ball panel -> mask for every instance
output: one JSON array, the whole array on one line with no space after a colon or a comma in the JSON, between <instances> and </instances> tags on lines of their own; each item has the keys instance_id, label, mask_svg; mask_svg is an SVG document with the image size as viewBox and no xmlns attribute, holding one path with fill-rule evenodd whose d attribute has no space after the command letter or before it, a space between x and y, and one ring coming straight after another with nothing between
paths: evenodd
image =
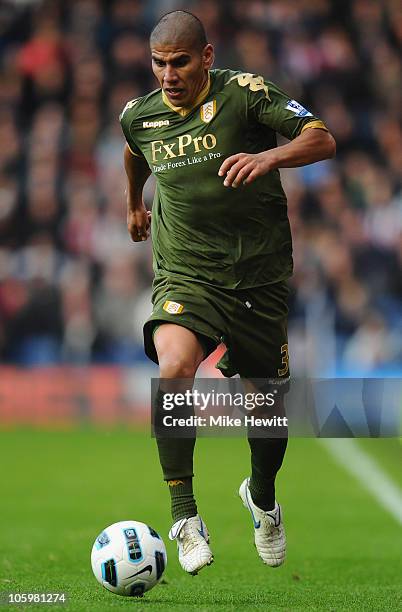
<instances>
[{"instance_id":1,"label":"ball panel","mask_svg":"<svg viewBox=\"0 0 402 612\"><path fill-rule=\"evenodd\" d=\"M98 550L102 549L105 546L110 543L110 539L106 531L104 531L96 538L94 546Z\"/></svg>"},{"instance_id":2,"label":"ball panel","mask_svg":"<svg viewBox=\"0 0 402 612\"><path fill-rule=\"evenodd\" d=\"M151 527L148 525L147 525L149 533L151 536L160 540L161 540L161 538L159 534Z\"/></svg>"},{"instance_id":3,"label":"ball panel","mask_svg":"<svg viewBox=\"0 0 402 612\"><path fill-rule=\"evenodd\" d=\"M109 559L101 564L101 568L102 580L115 588L117 585L117 573L116 562L114 558Z\"/></svg>"},{"instance_id":4,"label":"ball panel","mask_svg":"<svg viewBox=\"0 0 402 612\"><path fill-rule=\"evenodd\" d=\"M140 542L140 538L139 529L133 526L127 527L122 529L123 536L125 544L124 556L127 560L129 562L136 564L140 563L144 558L143 549Z\"/></svg>"},{"instance_id":5,"label":"ball panel","mask_svg":"<svg viewBox=\"0 0 402 612\"><path fill-rule=\"evenodd\" d=\"M129 595L133 597L142 597L145 591L149 589L146 588L147 584L139 582L130 587L130 590Z\"/></svg>"},{"instance_id":6,"label":"ball panel","mask_svg":"<svg viewBox=\"0 0 402 612\"><path fill-rule=\"evenodd\" d=\"M156 575L156 580L159 581L164 571L165 567L165 558L163 552L157 551L155 551L155 555Z\"/></svg>"}]
</instances>

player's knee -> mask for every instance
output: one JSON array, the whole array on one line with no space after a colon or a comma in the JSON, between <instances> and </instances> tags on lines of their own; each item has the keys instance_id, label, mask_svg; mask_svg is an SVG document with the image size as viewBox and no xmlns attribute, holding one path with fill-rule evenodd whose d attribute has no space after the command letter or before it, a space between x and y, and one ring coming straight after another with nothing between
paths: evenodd
<instances>
[{"instance_id":1,"label":"player's knee","mask_svg":"<svg viewBox=\"0 0 402 612\"><path fill-rule=\"evenodd\" d=\"M196 371L196 365L191 362L191 360L179 355L170 355L168 356L163 356L159 358L160 374L160 378L173 379L190 378L194 378Z\"/></svg>"}]
</instances>

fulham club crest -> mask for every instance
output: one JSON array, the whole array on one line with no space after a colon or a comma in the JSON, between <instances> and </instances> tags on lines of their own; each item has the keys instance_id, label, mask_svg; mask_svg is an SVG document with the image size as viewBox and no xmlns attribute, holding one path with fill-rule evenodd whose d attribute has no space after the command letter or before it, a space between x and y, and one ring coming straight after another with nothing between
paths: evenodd
<instances>
[{"instance_id":1,"label":"fulham club crest","mask_svg":"<svg viewBox=\"0 0 402 612\"><path fill-rule=\"evenodd\" d=\"M216 100L212 100L202 105L200 110L201 120L206 123L208 123L212 120L215 115L216 111Z\"/></svg>"}]
</instances>

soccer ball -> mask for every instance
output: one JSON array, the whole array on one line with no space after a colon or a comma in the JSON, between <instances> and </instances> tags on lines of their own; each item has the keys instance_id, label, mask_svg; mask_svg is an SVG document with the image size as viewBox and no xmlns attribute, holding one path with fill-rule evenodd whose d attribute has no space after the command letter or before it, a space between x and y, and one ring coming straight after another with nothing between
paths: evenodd
<instances>
[{"instance_id":1,"label":"soccer ball","mask_svg":"<svg viewBox=\"0 0 402 612\"><path fill-rule=\"evenodd\" d=\"M158 583L166 566L167 558L165 544L157 532L146 524L138 521L127 520L115 523L105 528L95 541L91 553L91 564L96 579L109 591L124 596L140 597Z\"/></svg>"}]
</instances>

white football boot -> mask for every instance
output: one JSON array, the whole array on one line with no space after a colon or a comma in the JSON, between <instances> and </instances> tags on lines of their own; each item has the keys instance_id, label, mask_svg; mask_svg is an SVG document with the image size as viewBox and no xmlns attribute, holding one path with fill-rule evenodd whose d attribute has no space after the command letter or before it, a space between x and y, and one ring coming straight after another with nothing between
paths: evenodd
<instances>
[{"instance_id":1,"label":"white football boot","mask_svg":"<svg viewBox=\"0 0 402 612\"><path fill-rule=\"evenodd\" d=\"M249 478L245 478L239 489L239 495L242 500L245 507L250 511L254 526L255 544L259 555L264 563L272 567L280 566L285 561L286 547L286 537L282 517L281 506L275 501L275 509L271 511L264 511L256 506L251 497L249 486Z\"/></svg>"},{"instance_id":2,"label":"white football boot","mask_svg":"<svg viewBox=\"0 0 402 612\"><path fill-rule=\"evenodd\" d=\"M179 561L183 569L190 574L195 575L204 567L212 564L214 559L211 551L209 547L209 535L205 524L198 514L196 516L180 519L173 525L169 532L169 540L177 540L177 545L179 553Z\"/></svg>"}]
</instances>

